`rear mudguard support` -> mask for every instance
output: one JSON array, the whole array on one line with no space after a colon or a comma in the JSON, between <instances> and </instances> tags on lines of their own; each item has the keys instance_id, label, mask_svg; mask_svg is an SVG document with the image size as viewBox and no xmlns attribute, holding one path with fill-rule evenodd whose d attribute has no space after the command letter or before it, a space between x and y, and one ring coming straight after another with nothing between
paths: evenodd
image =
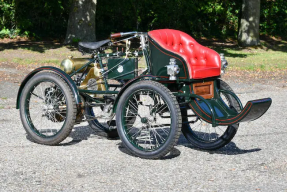
<instances>
[{"instance_id":1,"label":"rear mudguard support","mask_svg":"<svg viewBox=\"0 0 287 192\"><path fill-rule=\"evenodd\" d=\"M78 90L76 85L69 75L68 76L65 72L58 68L49 66L45 66L38 68L29 73L22 82L18 92L16 104L16 109L19 109L20 101L21 94L24 87L29 80L37 73L41 71L50 71L56 73L62 77L66 82L69 86L75 97L76 102L77 106L81 104L81 99L79 95Z\"/></svg>"}]
</instances>

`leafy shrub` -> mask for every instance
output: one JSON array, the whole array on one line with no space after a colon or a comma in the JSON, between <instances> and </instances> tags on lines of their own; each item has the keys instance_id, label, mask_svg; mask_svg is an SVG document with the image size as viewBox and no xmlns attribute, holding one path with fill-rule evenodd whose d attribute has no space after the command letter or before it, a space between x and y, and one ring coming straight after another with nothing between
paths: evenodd
<instances>
[{"instance_id":1,"label":"leafy shrub","mask_svg":"<svg viewBox=\"0 0 287 192\"><path fill-rule=\"evenodd\" d=\"M20 36L20 30L19 29L13 30L15 29L8 30L10 29L6 29L5 26L0 32L0 38L10 38L12 39L18 37L16 36ZM21 36L27 36L24 34L22 35Z\"/></svg>"},{"instance_id":2,"label":"leafy shrub","mask_svg":"<svg viewBox=\"0 0 287 192\"><path fill-rule=\"evenodd\" d=\"M15 23L16 25L15 18L15 5L14 0L4 0L6 1L0 0L0 16L1 14L0 21L0 29L4 30L5 27L9 29L14 28L15 28Z\"/></svg>"},{"instance_id":3,"label":"leafy shrub","mask_svg":"<svg viewBox=\"0 0 287 192\"><path fill-rule=\"evenodd\" d=\"M5 28L3 28L0 32L0 38L4 38L9 37L10 33L10 30Z\"/></svg>"},{"instance_id":4,"label":"leafy shrub","mask_svg":"<svg viewBox=\"0 0 287 192\"><path fill-rule=\"evenodd\" d=\"M108 37L111 32L128 31L136 30L141 31L147 31L162 28L172 28L182 30L196 37L213 37L222 38L231 37L236 38L240 17L242 5L242 0L196 0L192 1L188 0L163 0L159 1L151 0L99 0L97 4L96 17L96 31L97 39L103 39ZM11 32L8 35L13 37L17 34L24 34L28 36L39 37L56 37L61 38L65 37L70 8L72 0L39 0L35 1L27 0L0 0L0 28L2 36L7 36L7 29ZM286 0L261 0L260 32L263 34L272 35L287 36L287 5Z\"/></svg>"}]
</instances>

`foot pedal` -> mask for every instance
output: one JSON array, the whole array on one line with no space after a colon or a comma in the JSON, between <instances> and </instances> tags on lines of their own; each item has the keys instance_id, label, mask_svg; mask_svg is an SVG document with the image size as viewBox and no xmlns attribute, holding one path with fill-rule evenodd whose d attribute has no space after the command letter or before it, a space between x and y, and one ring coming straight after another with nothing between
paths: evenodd
<instances>
[{"instance_id":1,"label":"foot pedal","mask_svg":"<svg viewBox=\"0 0 287 192\"><path fill-rule=\"evenodd\" d=\"M118 129L113 129L107 132L107 138L112 140L120 138L119 137L117 130Z\"/></svg>"},{"instance_id":2,"label":"foot pedal","mask_svg":"<svg viewBox=\"0 0 287 192\"><path fill-rule=\"evenodd\" d=\"M107 124L111 127L115 127L116 125L116 121L114 120L110 120L112 121L108 121Z\"/></svg>"},{"instance_id":3,"label":"foot pedal","mask_svg":"<svg viewBox=\"0 0 287 192\"><path fill-rule=\"evenodd\" d=\"M110 127L114 127L114 129L110 129L107 133L108 140L109 139L118 139L119 137L116 127L116 121L114 120L110 120L112 121L108 121L107 123L109 126Z\"/></svg>"}]
</instances>

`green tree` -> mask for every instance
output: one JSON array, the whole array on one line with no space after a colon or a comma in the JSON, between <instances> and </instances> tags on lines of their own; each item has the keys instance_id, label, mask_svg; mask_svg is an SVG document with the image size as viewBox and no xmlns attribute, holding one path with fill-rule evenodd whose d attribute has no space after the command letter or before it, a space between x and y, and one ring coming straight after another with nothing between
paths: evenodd
<instances>
[{"instance_id":1,"label":"green tree","mask_svg":"<svg viewBox=\"0 0 287 192\"><path fill-rule=\"evenodd\" d=\"M8 29L15 28L15 4L14 0L7 0L3 1L0 1L0 29L5 28L10 28Z\"/></svg>"},{"instance_id":2,"label":"green tree","mask_svg":"<svg viewBox=\"0 0 287 192\"><path fill-rule=\"evenodd\" d=\"M30 37L45 38L49 37L50 38L63 38L67 28L68 12L70 5L69 1L57 0L39 0L35 1L27 0L15 0L15 26L21 33L26 35Z\"/></svg>"},{"instance_id":3,"label":"green tree","mask_svg":"<svg viewBox=\"0 0 287 192\"><path fill-rule=\"evenodd\" d=\"M19 35L25 35L30 37L43 38L56 38L65 39L66 35L70 40L79 39L86 40L81 35L88 37L87 41L95 39L95 29L92 17L95 15L91 10L95 12L97 7L95 22L97 26L96 35L97 39L103 39L108 37L111 32L128 31L136 30L141 31L146 31L163 28L171 28L183 31L197 38L202 37L213 38L224 38L228 37L237 38L240 31L240 39L253 39L249 29L254 20L249 21L249 13L243 13L241 18L242 9L248 11L252 3L260 7L260 34L285 37L287 36L287 5L286 0L216 0L163 0L159 1L151 0L102 0L98 1L70 0L39 0L35 1L27 0L0 0L0 34L0 38L7 37L13 38ZM250 8L251 12L258 9ZM83 11L76 16L76 12ZM71 17L70 22L68 27L69 16ZM87 7L88 3L90 3L91 7ZM243 23L240 28L240 23Z\"/></svg>"}]
</instances>

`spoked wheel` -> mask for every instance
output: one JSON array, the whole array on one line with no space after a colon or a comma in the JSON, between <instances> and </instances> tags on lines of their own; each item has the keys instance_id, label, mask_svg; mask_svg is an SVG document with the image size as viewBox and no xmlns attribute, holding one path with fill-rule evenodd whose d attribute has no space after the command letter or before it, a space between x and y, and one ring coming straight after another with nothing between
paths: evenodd
<instances>
[{"instance_id":1,"label":"spoked wheel","mask_svg":"<svg viewBox=\"0 0 287 192\"><path fill-rule=\"evenodd\" d=\"M76 110L75 98L66 82L57 74L49 72L40 72L32 77L25 86L21 94L20 107L20 114L23 125L27 133L34 142L47 145L54 145L59 143L65 139L69 134L74 125L77 109Z\"/></svg>"},{"instance_id":2,"label":"spoked wheel","mask_svg":"<svg viewBox=\"0 0 287 192\"><path fill-rule=\"evenodd\" d=\"M195 115L188 105L181 109L182 113L183 119L182 131L187 140L195 146L195 147L206 150L214 150L222 147L229 143L235 135L240 124L236 124L228 126L222 126L212 127L212 125L204 121ZM221 93L221 98L224 103L230 108L239 112L240 112L239 106L236 100L231 96L227 94ZM228 90L234 92L227 83L219 79L218 83L219 89Z\"/></svg>"},{"instance_id":3,"label":"spoked wheel","mask_svg":"<svg viewBox=\"0 0 287 192\"><path fill-rule=\"evenodd\" d=\"M142 158L151 159L156 159L165 156L174 146L179 138L182 120L179 106L174 96L166 87L159 83L152 81L142 81L131 86L123 93L117 107L116 116L117 127L120 138L127 149L133 154Z\"/></svg>"}]
</instances>

